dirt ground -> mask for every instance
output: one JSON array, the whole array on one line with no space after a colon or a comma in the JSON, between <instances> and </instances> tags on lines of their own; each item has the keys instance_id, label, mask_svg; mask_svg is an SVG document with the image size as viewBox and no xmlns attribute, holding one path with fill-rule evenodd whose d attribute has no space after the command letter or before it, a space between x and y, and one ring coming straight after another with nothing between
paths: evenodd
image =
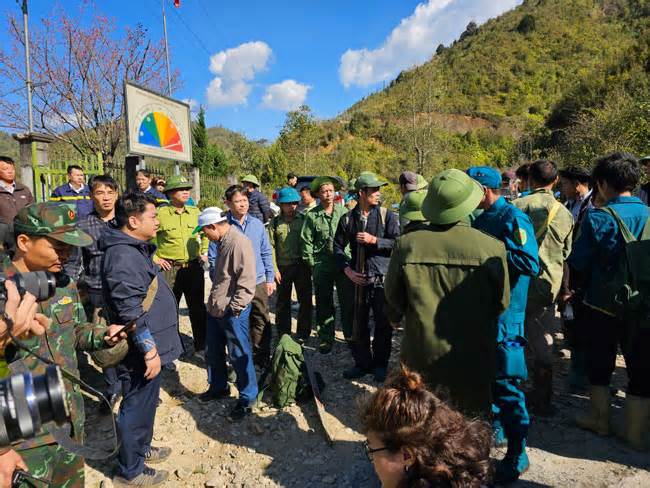
<instances>
[{"instance_id":1,"label":"dirt ground","mask_svg":"<svg viewBox=\"0 0 650 488\"><path fill-rule=\"evenodd\" d=\"M195 396L207 389L206 372L201 360L179 361L177 373L164 372L160 406L157 410L153 445L173 447L173 454L169 460L154 467L170 471L170 477L163 487L213 487L242 488L275 487L380 487L379 483L361 449L362 436L357 430L356 399L377 387L369 375L362 381L349 382L341 378L341 371L350 366L351 358L341 334L337 332L338 341L331 355L322 356L316 352L317 340L314 336L306 347L315 369L322 374L327 385L322 397L328 413L328 424L336 439L332 448L325 442L313 402L280 410L262 406L256 415L237 423L230 422L226 417L234 399L201 404ZM558 354L554 404L557 413L549 418L533 417L529 441L530 470L512 487L650 487L650 452L636 453L614 438L602 438L576 428L571 419L588 404L585 395L570 394L566 387L567 359ZM111 428L109 417L99 415L96 402L88 400L86 430L89 444L109 445ZM110 488L115 461L89 462L86 467L86 486ZM191 345L189 320L183 303L181 309L181 333L186 344ZM96 385L101 385L101 378L95 369L86 366L81 373ZM623 363L615 373L615 385L623 389L626 381ZM615 417L621 419L623 394L618 392ZM397 359L400 335L394 334L393 362ZM493 455L496 460L505 454L505 449L495 449Z\"/></svg>"}]
</instances>

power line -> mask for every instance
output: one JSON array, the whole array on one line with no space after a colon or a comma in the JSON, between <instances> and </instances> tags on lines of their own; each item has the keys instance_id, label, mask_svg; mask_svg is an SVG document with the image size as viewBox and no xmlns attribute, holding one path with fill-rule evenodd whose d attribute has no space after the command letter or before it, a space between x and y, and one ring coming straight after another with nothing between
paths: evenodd
<instances>
[{"instance_id":1,"label":"power line","mask_svg":"<svg viewBox=\"0 0 650 488\"><path fill-rule=\"evenodd\" d=\"M194 37L192 40L196 46L196 43L210 55L209 51L206 50L205 46L195 33L191 30L183 18L180 18L181 22L182 22L184 27L191 31ZM153 11L158 20L162 21L162 16L159 11L160 6L157 0L150 0L151 4L156 7ZM176 40L180 40L186 46L190 47L190 43L186 43L187 36L179 36ZM179 15L176 8L170 9L177 15Z\"/></svg>"},{"instance_id":2,"label":"power line","mask_svg":"<svg viewBox=\"0 0 650 488\"><path fill-rule=\"evenodd\" d=\"M215 28L214 32L219 34L219 30L216 29L216 26L219 25L216 20L212 17L212 15L209 10L205 5L204 1L202 0L198 0L198 2L206 16L211 25L213 25Z\"/></svg>"},{"instance_id":3,"label":"power line","mask_svg":"<svg viewBox=\"0 0 650 488\"><path fill-rule=\"evenodd\" d=\"M202 39L201 39L187 23L185 20L176 9L172 9L172 10L181 22L189 32L193 35L197 42L200 47L210 56L212 54L206 46Z\"/></svg>"}]
</instances>

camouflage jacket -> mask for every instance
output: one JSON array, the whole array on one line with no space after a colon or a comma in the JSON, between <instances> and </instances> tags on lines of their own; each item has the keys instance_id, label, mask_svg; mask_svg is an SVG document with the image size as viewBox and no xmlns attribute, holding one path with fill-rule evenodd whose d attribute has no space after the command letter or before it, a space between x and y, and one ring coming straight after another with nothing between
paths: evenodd
<instances>
[{"instance_id":1,"label":"camouflage jacket","mask_svg":"<svg viewBox=\"0 0 650 488\"><path fill-rule=\"evenodd\" d=\"M56 294L49 300L38 304L39 312L50 318L52 322L43 336L34 336L22 341L32 351L53 361L66 370L79 377L76 350L96 350L107 346L104 340L107 328L105 323L88 323L79 296L76 284L71 278L67 283L57 282ZM67 394L66 396L72 419L72 431L75 441L83 442L83 429L85 420L83 400L79 386L65 379ZM29 371L34 375L42 375L48 366L22 350L10 345L6 353L6 359L12 374ZM14 449L22 450L54 443L53 437L46 432L32 439L14 445ZM4 272L10 275L18 271L11 263L4 267Z\"/></svg>"}]
</instances>

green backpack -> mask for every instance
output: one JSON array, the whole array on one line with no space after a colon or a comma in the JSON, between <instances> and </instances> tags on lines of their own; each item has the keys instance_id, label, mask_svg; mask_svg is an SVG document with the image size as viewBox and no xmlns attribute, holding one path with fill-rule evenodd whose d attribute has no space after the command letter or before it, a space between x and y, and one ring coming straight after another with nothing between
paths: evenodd
<instances>
[{"instance_id":1,"label":"green backpack","mask_svg":"<svg viewBox=\"0 0 650 488\"><path fill-rule=\"evenodd\" d=\"M615 210L610 207L601 208L613 217L616 221L624 241L624 246L621 256L607 287L611 293L612 306L611 310L616 316L641 328L650 328L650 216L647 221L638 241Z\"/></svg>"},{"instance_id":2,"label":"green backpack","mask_svg":"<svg viewBox=\"0 0 650 488\"><path fill-rule=\"evenodd\" d=\"M270 368L266 370L260 382L264 387L259 391L258 400L262 397L265 391L270 388L273 404L279 408L286 407L300 398L308 391L309 384L305 375L304 358L302 346L293 340L290 335L284 334L280 339L274 353Z\"/></svg>"}]
</instances>

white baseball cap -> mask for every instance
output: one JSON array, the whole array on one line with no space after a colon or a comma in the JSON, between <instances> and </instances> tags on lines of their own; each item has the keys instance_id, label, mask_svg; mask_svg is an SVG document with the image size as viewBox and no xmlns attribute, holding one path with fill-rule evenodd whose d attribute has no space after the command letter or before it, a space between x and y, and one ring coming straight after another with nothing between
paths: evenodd
<instances>
[{"instance_id":1,"label":"white baseball cap","mask_svg":"<svg viewBox=\"0 0 650 488\"><path fill-rule=\"evenodd\" d=\"M200 232L202 228L208 225L219 223L227 220L227 214L217 207L208 207L201 212L198 218L198 226L194 229L193 234Z\"/></svg>"}]
</instances>

